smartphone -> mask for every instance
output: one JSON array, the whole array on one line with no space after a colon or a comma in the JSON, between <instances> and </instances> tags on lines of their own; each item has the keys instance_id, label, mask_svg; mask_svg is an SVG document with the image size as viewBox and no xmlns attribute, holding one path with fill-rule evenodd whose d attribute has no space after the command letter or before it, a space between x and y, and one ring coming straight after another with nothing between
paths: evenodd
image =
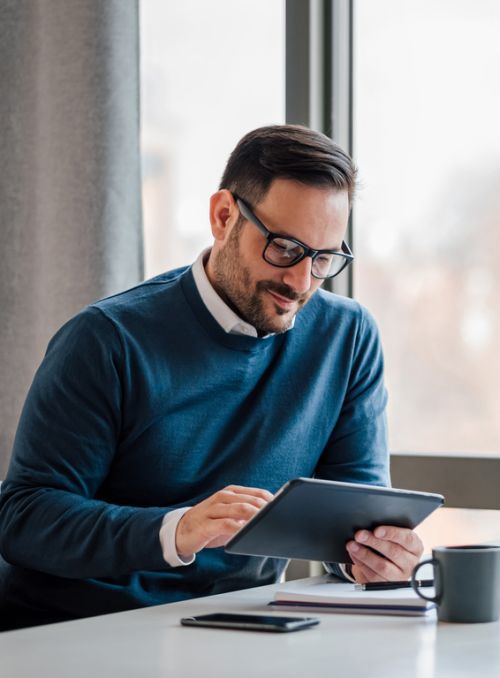
<instances>
[{"instance_id":1,"label":"smartphone","mask_svg":"<svg viewBox=\"0 0 500 678\"><path fill-rule=\"evenodd\" d=\"M319 624L319 619L315 618L270 616L247 614L223 613L205 614L204 615L181 618L181 624L188 626L197 626L212 627L278 632L290 632L314 626Z\"/></svg>"}]
</instances>

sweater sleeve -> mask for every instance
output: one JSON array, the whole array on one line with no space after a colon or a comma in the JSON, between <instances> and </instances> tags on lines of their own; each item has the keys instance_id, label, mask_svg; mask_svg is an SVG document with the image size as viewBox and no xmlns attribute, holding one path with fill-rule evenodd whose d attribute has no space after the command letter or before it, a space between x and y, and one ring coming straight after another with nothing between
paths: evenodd
<instances>
[{"instance_id":1,"label":"sweater sleeve","mask_svg":"<svg viewBox=\"0 0 500 678\"><path fill-rule=\"evenodd\" d=\"M385 410L387 401L387 396L384 384L384 366L381 344L377 328L372 318L364 308L359 307L359 317L358 330L355 337L347 389L340 413L329 440L316 469L316 477L345 482L362 483L386 486L390 485L389 459Z\"/></svg>"},{"instance_id":2,"label":"sweater sleeve","mask_svg":"<svg viewBox=\"0 0 500 678\"><path fill-rule=\"evenodd\" d=\"M166 507L147 508L112 505L96 498L113 462L120 436L122 387L120 373L123 368L123 350L120 337L115 327L98 308L89 307L65 325L51 341L27 397L17 430L10 467L0 495L0 550L6 560L16 565L67 578L117 577L138 570L163 570L168 567L163 559L159 534Z\"/></svg>"}]
</instances>

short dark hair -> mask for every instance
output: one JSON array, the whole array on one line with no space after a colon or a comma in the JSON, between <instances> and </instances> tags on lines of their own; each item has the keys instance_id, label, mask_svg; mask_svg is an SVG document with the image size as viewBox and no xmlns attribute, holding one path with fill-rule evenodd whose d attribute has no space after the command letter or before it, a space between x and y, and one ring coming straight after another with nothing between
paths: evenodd
<instances>
[{"instance_id":1,"label":"short dark hair","mask_svg":"<svg viewBox=\"0 0 500 678\"><path fill-rule=\"evenodd\" d=\"M273 180L278 178L294 180L307 185L330 187L340 190L346 190L351 204L355 194L357 169L349 155L325 135L300 125L275 125L261 127L246 134L239 142L230 156L220 183L219 190L226 189L242 198L252 205L258 204L266 195Z\"/></svg>"}]
</instances>

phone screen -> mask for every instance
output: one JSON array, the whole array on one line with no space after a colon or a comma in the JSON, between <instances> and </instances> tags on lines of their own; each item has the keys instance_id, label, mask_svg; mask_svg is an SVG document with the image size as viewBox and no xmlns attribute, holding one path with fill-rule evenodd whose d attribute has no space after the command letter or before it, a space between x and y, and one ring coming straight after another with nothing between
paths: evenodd
<instances>
[{"instance_id":1,"label":"phone screen","mask_svg":"<svg viewBox=\"0 0 500 678\"><path fill-rule=\"evenodd\" d=\"M182 618L180 624L192 626L199 626L256 630L280 632L284 632L297 630L319 624L319 619L314 618L294 617L282 617L266 615L258 615L226 613L216 613L211 614Z\"/></svg>"}]
</instances>

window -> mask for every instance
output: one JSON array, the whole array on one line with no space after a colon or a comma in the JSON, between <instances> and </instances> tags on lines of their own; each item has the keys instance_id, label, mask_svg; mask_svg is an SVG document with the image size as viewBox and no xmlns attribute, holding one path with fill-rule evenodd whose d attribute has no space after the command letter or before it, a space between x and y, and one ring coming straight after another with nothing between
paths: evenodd
<instances>
[{"instance_id":1,"label":"window","mask_svg":"<svg viewBox=\"0 0 500 678\"><path fill-rule=\"evenodd\" d=\"M500 407L500 361L497 347L500 341L500 222L500 90L497 85L500 56L500 4L492 0L400 2L396 0L357 0L355 25L354 120L355 156L361 170L362 185L355 214L355 297L370 308L379 323L385 350L387 382L390 394L389 417L392 450L489 452L500 449L500 428L496 417Z\"/></svg>"},{"instance_id":2,"label":"window","mask_svg":"<svg viewBox=\"0 0 500 678\"><path fill-rule=\"evenodd\" d=\"M184 0L180 3L161 0L141 0L141 80L144 232L146 277L192 262L200 251L211 242L208 215L209 196L216 191L229 153L244 133L261 125L283 123L285 118L285 34L284 1L248 0L207 2L203 0Z\"/></svg>"}]
</instances>

